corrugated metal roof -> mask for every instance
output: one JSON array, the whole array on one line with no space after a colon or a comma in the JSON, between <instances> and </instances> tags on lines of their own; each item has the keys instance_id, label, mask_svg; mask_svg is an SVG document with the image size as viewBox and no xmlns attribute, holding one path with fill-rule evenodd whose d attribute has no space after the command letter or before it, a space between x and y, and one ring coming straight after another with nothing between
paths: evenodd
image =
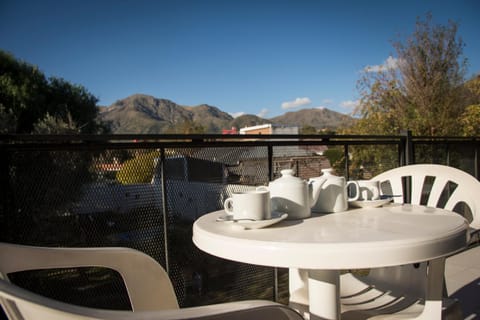
<instances>
[{"instance_id":1,"label":"corrugated metal roof","mask_svg":"<svg viewBox=\"0 0 480 320\"><path fill-rule=\"evenodd\" d=\"M258 147L237 147L215 148L203 148L192 154L192 157L227 164L235 164L239 161L243 160L268 158L268 148L264 146L260 146ZM315 146L314 148L299 146L279 146L273 148L273 157L307 157L319 155L319 148Z\"/></svg>"}]
</instances>

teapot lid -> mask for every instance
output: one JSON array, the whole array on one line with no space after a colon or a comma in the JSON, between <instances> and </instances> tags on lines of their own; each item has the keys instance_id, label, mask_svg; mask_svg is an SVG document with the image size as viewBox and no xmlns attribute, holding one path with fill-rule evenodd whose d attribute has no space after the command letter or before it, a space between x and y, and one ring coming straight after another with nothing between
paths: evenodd
<instances>
[{"instance_id":1,"label":"teapot lid","mask_svg":"<svg viewBox=\"0 0 480 320\"><path fill-rule=\"evenodd\" d=\"M282 176L292 176L294 175L294 171L291 169L284 169L280 171Z\"/></svg>"},{"instance_id":2,"label":"teapot lid","mask_svg":"<svg viewBox=\"0 0 480 320\"><path fill-rule=\"evenodd\" d=\"M321 172L326 175L333 175L333 170L334 172L333 168L324 168L326 169L322 169Z\"/></svg>"},{"instance_id":3,"label":"teapot lid","mask_svg":"<svg viewBox=\"0 0 480 320\"><path fill-rule=\"evenodd\" d=\"M271 182L269 183L274 185L279 184L288 183L289 185L294 184L303 184L307 183L302 179L295 176L294 175L294 170L290 169L285 169L280 171L280 172L282 176L278 178Z\"/></svg>"},{"instance_id":4,"label":"teapot lid","mask_svg":"<svg viewBox=\"0 0 480 320\"><path fill-rule=\"evenodd\" d=\"M329 179L333 181L336 179L343 180L345 180L346 179L342 176L337 176L333 174L334 170L333 168L326 168L321 170L323 174L321 177L323 177Z\"/></svg>"}]
</instances>

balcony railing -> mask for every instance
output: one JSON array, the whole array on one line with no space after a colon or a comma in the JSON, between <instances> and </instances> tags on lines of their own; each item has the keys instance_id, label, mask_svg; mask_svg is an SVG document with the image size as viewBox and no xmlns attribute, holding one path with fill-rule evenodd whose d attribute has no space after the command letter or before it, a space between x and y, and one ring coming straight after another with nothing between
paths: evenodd
<instances>
[{"instance_id":1,"label":"balcony railing","mask_svg":"<svg viewBox=\"0 0 480 320\"><path fill-rule=\"evenodd\" d=\"M141 250L156 259L170 273L181 307L253 298L271 299L286 303L288 291L287 270L255 266L226 261L201 252L191 242L191 230L193 221L203 214L223 208L223 202L232 192L266 184L277 177L281 169L293 168L300 177L306 178L320 175L323 168L333 166L339 174L353 179L366 178L394 167L414 163L436 163L455 166L479 178L479 160L480 138L440 137L415 137L408 133L396 136L309 135L112 135L94 136L88 135L62 136L0 135L0 184L2 189L0 208L0 241L35 245L58 246L124 246ZM120 308L129 308L113 273L95 268L87 270L58 270L54 272L21 273L15 276L14 280L35 291L84 305L97 306L105 301ZM82 285L84 277L97 283L88 290ZM42 277L47 277L53 286L46 287ZM62 295L55 296L61 287Z\"/></svg>"}]
</instances>

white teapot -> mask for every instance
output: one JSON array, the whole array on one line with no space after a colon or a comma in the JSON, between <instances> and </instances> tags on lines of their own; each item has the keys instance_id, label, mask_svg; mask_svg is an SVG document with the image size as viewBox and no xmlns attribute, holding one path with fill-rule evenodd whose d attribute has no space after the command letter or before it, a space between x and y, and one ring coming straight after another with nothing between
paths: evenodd
<instances>
[{"instance_id":1,"label":"white teapot","mask_svg":"<svg viewBox=\"0 0 480 320\"><path fill-rule=\"evenodd\" d=\"M294 176L294 172L290 169L280 171L283 176L269 183L268 187L271 197L272 210L284 213L288 213L288 219L303 219L311 216L311 207L317 201L315 201L321 188L315 188L313 184Z\"/></svg>"},{"instance_id":2,"label":"white teapot","mask_svg":"<svg viewBox=\"0 0 480 320\"><path fill-rule=\"evenodd\" d=\"M348 185L357 183L351 180L347 183L345 178L333 175L332 173L333 169L322 169L323 176L308 179L313 185L313 186L320 189L318 197L312 207L312 212L327 213L344 211L348 209L348 201L357 200L358 196L358 191L355 197L349 198L348 196L347 189Z\"/></svg>"}]
</instances>

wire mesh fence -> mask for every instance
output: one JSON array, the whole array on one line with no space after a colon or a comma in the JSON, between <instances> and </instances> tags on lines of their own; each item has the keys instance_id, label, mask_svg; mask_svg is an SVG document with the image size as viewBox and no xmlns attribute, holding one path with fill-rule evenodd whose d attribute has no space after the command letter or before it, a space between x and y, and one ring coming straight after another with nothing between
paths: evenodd
<instances>
[{"instance_id":1,"label":"wire mesh fence","mask_svg":"<svg viewBox=\"0 0 480 320\"><path fill-rule=\"evenodd\" d=\"M182 307L248 299L268 299L286 303L288 299L288 270L243 264L224 260L207 254L194 247L192 240L192 224L199 217L210 212L223 209L223 202L234 192L265 185L279 176L282 169L294 169L297 176L304 178L319 176L323 168L334 167L338 174L356 179L369 177L379 170L383 171L405 163L402 152L403 139L377 140L347 137L341 141L334 141L332 137L307 140L279 139L260 137L228 140L223 137L199 137L186 141L179 138L163 141L164 137L105 137L93 141L79 140L69 136L49 143L38 139L3 137L1 146L0 173L1 196L0 213L0 241L32 245L86 247L119 246L137 249L153 257L167 270L172 281L179 303ZM18 273L10 277L13 281L34 291L64 301L94 307L107 306L126 310L130 307L118 275L113 271L100 268L72 268L70 269ZM464 144L453 146L419 144L416 151L417 159L456 164L471 174L476 173L478 144ZM354 162L363 154L366 161Z\"/></svg>"}]
</instances>

